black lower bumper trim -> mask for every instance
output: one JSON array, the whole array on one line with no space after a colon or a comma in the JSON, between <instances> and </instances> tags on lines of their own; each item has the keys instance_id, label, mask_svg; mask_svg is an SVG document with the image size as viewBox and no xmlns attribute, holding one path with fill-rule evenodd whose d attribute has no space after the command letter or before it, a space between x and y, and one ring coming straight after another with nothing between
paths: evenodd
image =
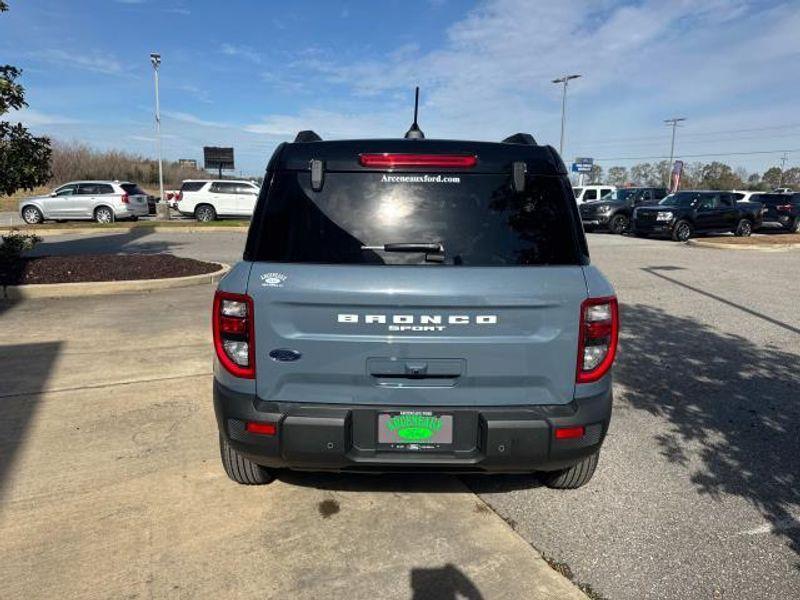
<instances>
[{"instance_id":1,"label":"black lower bumper trim","mask_svg":"<svg viewBox=\"0 0 800 600\"><path fill-rule=\"evenodd\" d=\"M252 395L235 392L214 381L214 405L220 431L236 450L254 462L267 467L317 470L390 472L396 471L477 472L525 472L566 468L598 450L608 429L612 400L610 387L601 394L562 405L495 407L467 407L340 405L286 402L266 402ZM453 416L453 443L444 448L388 449L378 443L377 424L379 413L411 410L442 412ZM278 425L274 437L246 431L247 421L269 422ZM584 426L584 436L571 439L555 439L555 428Z\"/></svg>"}]
</instances>

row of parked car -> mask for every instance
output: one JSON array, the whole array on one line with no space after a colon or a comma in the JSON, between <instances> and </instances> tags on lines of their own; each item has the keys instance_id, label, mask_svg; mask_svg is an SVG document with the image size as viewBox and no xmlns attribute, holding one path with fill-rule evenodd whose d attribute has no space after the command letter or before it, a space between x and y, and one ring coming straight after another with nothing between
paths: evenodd
<instances>
[{"instance_id":1,"label":"row of parked car","mask_svg":"<svg viewBox=\"0 0 800 600\"><path fill-rule=\"evenodd\" d=\"M779 225L785 232L800 233L800 193L790 192L757 192L690 190L668 194L665 188L639 187L633 188L610 189L596 200L585 200L587 188L576 188L576 197L582 222L586 230L606 229L616 234L631 233L638 236L659 236L670 237L677 241L686 241L696 233L731 232L738 236L748 236L766 223Z\"/></svg>"},{"instance_id":2,"label":"row of parked car","mask_svg":"<svg viewBox=\"0 0 800 600\"><path fill-rule=\"evenodd\" d=\"M61 185L48 194L23 199L19 205L19 213L27 224L38 224L48 220L64 221L71 220L93 220L99 223L110 223L116 220L134 220L155 213L156 199L150 196L135 183L123 181L76 181ZM181 189L169 200L170 206L185 216L191 216L199 221L208 222L223 217L251 217L260 188L257 184L246 180L187 180L182 183Z\"/></svg>"}]
</instances>

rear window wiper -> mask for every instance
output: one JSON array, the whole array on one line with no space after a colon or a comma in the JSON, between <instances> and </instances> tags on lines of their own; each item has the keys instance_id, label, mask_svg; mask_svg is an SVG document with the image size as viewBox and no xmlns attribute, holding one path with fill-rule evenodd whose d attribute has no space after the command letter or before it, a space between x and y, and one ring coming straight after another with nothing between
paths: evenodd
<instances>
[{"instance_id":1,"label":"rear window wiper","mask_svg":"<svg viewBox=\"0 0 800 600\"><path fill-rule=\"evenodd\" d=\"M392 252L418 252L425 253L425 258L426 262L444 262L444 246L440 243L392 243L380 245L362 245L361 250Z\"/></svg>"}]
</instances>

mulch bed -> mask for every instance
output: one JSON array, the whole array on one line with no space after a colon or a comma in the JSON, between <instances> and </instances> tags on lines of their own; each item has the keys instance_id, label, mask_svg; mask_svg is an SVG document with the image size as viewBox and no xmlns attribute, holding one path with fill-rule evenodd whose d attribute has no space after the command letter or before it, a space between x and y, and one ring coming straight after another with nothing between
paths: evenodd
<instances>
[{"instance_id":1,"label":"mulch bed","mask_svg":"<svg viewBox=\"0 0 800 600\"><path fill-rule=\"evenodd\" d=\"M101 254L97 255L51 256L23 258L10 263L0 262L0 285L46 284L84 282L116 281L146 279L172 278L210 273L220 269L220 265L166 254L143 255L139 254Z\"/></svg>"},{"instance_id":2,"label":"mulch bed","mask_svg":"<svg viewBox=\"0 0 800 600\"><path fill-rule=\"evenodd\" d=\"M731 236L711 237L701 238L705 241L730 245L748 245L769 247L774 246L780 246L788 244L796 244L800 243L800 234L784 233L780 232L774 233L771 232L764 235L756 235L749 237L735 237Z\"/></svg>"}]
</instances>

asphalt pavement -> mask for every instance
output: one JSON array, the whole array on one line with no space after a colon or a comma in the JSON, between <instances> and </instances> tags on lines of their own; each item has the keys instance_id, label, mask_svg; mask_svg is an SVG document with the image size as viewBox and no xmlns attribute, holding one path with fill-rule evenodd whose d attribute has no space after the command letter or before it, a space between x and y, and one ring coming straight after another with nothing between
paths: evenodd
<instances>
[{"instance_id":1,"label":"asphalt pavement","mask_svg":"<svg viewBox=\"0 0 800 600\"><path fill-rule=\"evenodd\" d=\"M573 492L553 491L541 486L536 477L470 477L463 480L528 541L547 556L568 566L577 578L610 599L701 598L800 598L800 438L797 425L800 421L800 314L797 310L799 251L771 253L696 248L670 242L594 234L589 236L593 260L615 285L621 304L623 330L615 376L615 413L598 469L591 485ZM100 252L164 252L231 263L239 259L244 241L243 233L133 233L86 237L53 235L37 248L37 253Z\"/></svg>"}]
</instances>

